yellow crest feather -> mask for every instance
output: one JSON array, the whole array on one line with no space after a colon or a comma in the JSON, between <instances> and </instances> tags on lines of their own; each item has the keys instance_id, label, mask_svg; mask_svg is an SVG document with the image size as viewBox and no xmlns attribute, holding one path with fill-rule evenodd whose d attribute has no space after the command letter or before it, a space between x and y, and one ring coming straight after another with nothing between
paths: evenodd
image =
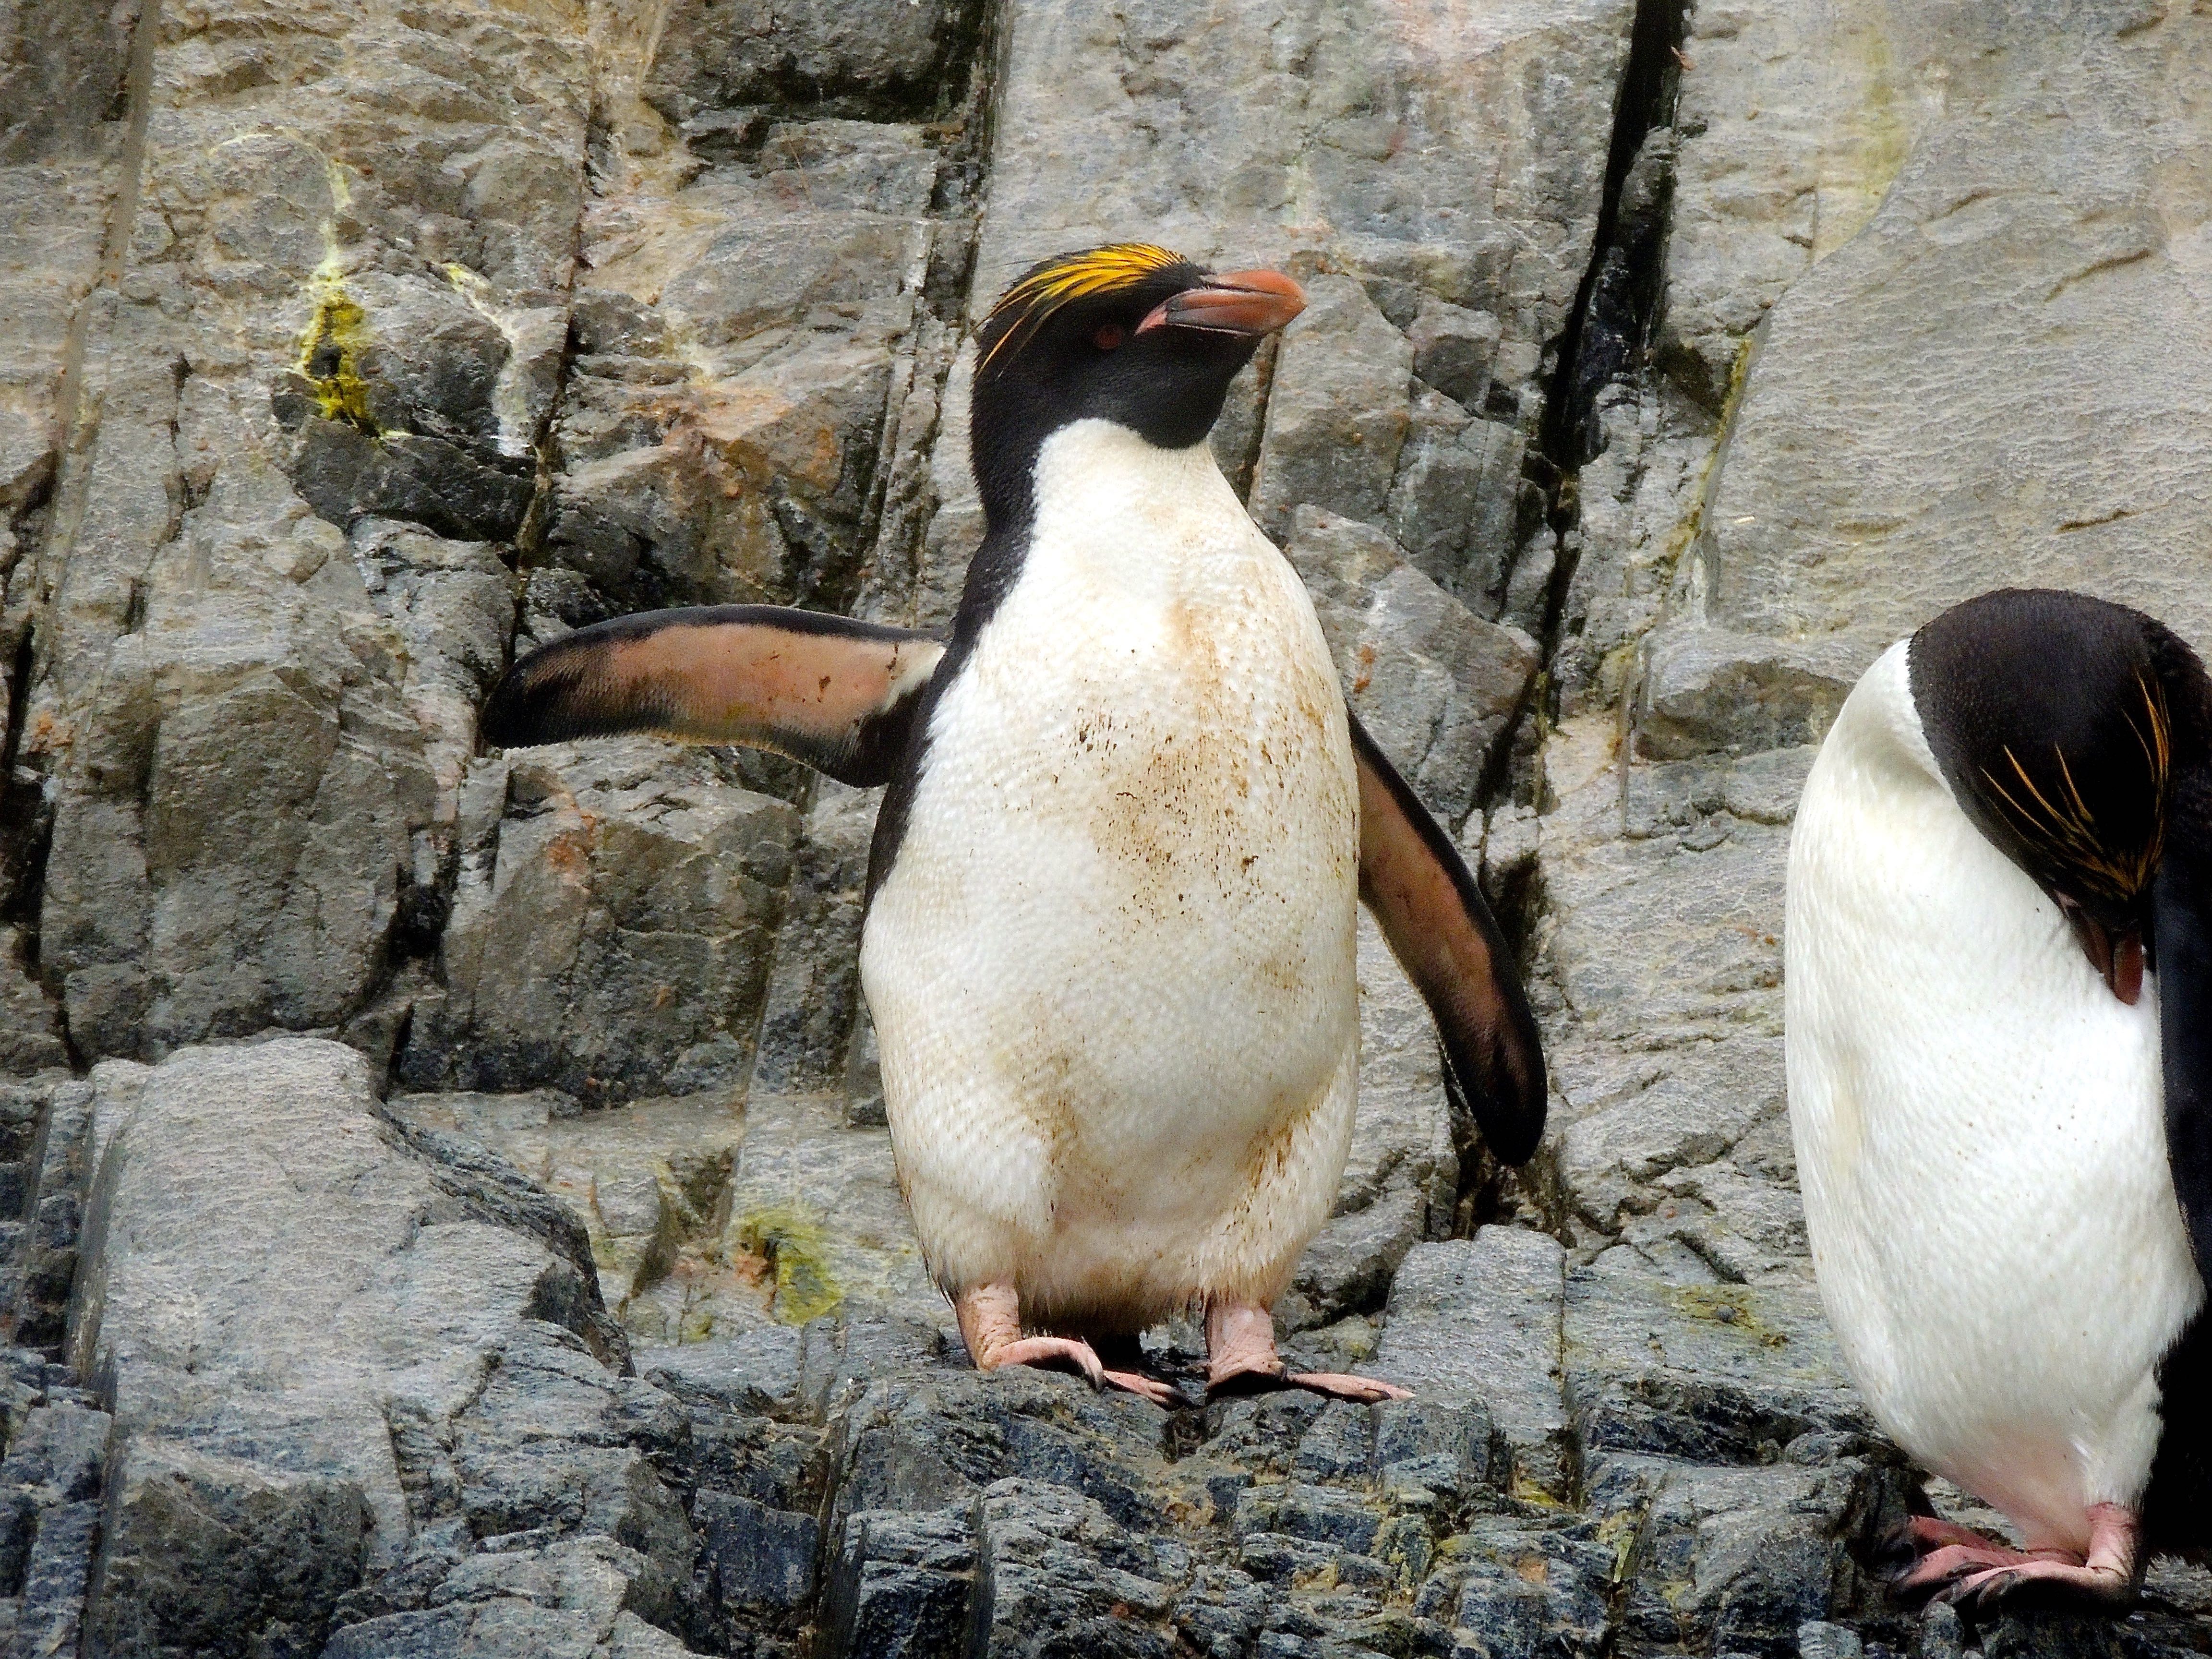
<instances>
[{"instance_id":1,"label":"yellow crest feather","mask_svg":"<svg viewBox=\"0 0 2212 1659\"><path fill-rule=\"evenodd\" d=\"M979 373L1018 331L1031 334L1058 308L1073 301L1133 286L1159 271L1188 263L1182 255L1153 243L1126 242L1102 246L1048 259L1015 280L998 299L985 323L986 328L1005 318L1007 325L978 365Z\"/></svg>"}]
</instances>

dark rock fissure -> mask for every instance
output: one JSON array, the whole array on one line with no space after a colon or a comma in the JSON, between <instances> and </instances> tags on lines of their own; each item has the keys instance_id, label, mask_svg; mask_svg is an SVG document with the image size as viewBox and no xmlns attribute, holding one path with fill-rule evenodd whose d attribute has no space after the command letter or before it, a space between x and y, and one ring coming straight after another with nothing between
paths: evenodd
<instances>
[{"instance_id":1,"label":"dark rock fissure","mask_svg":"<svg viewBox=\"0 0 2212 1659\"><path fill-rule=\"evenodd\" d=\"M35 626L26 626L15 643L9 680L7 706L0 713L0 923L35 923L37 890L50 830L44 811L42 780L27 772L20 780L15 774L27 713L30 681L34 669Z\"/></svg>"},{"instance_id":2,"label":"dark rock fissure","mask_svg":"<svg viewBox=\"0 0 2212 1659\"><path fill-rule=\"evenodd\" d=\"M1644 367L1661 295L1672 162L1651 140L1670 121L1678 90L1688 0L1639 0L1616 101L1601 208L1588 264L1566 325L1550 349L1556 356L1536 442L1526 456L1523 476L1540 489L1553 566L1546 590L1539 641L1540 668L1490 756L1475 799L1478 816L1532 793L1534 744L1553 696L1552 673L1578 550L1579 470L1600 451L1597 402L1607 386L1638 376ZM1493 1222L1529 1219L1542 1210L1523 1192L1521 1175L1498 1164L1471 1134L1463 1139L1453 1234L1462 1238ZM1540 880L1532 860L1486 871L1486 895L1518 960L1526 964L1542 900ZM1522 538L1523 558L1536 544L1534 536ZM1455 1101L1455 1121L1468 1116Z\"/></svg>"},{"instance_id":3,"label":"dark rock fissure","mask_svg":"<svg viewBox=\"0 0 2212 1659\"><path fill-rule=\"evenodd\" d=\"M1529 458L1547 490L1556 560L1546 598L1540 644L1546 669L1531 704L1551 700L1550 669L1559 649L1564 613L1579 554L1580 469L1603 448L1598 404L1607 386L1636 379L1646 368L1662 295L1672 184L1673 149L1662 141L1678 99L1687 0L1638 0L1608 151L1605 191L1590 260L1558 349L1538 447Z\"/></svg>"},{"instance_id":4,"label":"dark rock fissure","mask_svg":"<svg viewBox=\"0 0 2212 1659\"><path fill-rule=\"evenodd\" d=\"M1652 134L1669 123L1679 88L1680 50L1688 7L1685 0L1638 0L1628 62L1624 69L1607 159L1605 190L1590 261L1559 345L1554 380L1546 405L1540 450L1564 482L1601 448L1595 405L1606 386L1640 371L1659 299L1669 185L1652 158L1638 167Z\"/></svg>"}]
</instances>

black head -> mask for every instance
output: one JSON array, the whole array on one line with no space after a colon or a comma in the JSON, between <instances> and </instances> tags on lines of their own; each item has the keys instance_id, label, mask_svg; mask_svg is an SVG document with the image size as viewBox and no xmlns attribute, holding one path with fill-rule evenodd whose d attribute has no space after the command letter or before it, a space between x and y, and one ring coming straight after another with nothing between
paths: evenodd
<instances>
[{"instance_id":1,"label":"black head","mask_svg":"<svg viewBox=\"0 0 2212 1659\"><path fill-rule=\"evenodd\" d=\"M972 460L987 513L995 526L1024 517L1036 454L1049 434L1079 419L1099 418L1121 424L1162 448L1182 448L1203 441L1218 416L1230 383L1267 334L1285 325L1304 307L1304 293L1291 278L1267 270L1215 275L1167 249L1126 242L1058 255L1035 266L1008 287L980 330L971 417Z\"/></svg>"},{"instance_id":2,"label":"black head","mask_svg":"<svg viewBox=\"0 0 2212 1659\"><path fill-rule=\"evenodd\" d=\"M2205 673L2190 648L2153 617L2081 594L2049 590L2001 590L1964 603L1942 614L1914 635L1909 652L1909 685L1929 743L1956 797L1984 835L2045 890L2073 923L2089 957L2122 1000L2133 1003L2140 991L2153 884L2166 843L2176 775L2200 759Z\"/></svg>"}]
</instances>

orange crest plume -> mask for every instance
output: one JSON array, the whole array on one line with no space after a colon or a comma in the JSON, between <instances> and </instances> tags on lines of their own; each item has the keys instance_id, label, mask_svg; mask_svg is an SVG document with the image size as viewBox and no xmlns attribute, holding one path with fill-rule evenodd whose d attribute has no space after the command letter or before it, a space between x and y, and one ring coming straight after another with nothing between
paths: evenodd
<instances>
[{"instance_id":1,"label":"orange crest plume","mask_svg":"<svg viewBox=\"0 0 2212 1659\"><path fill-rule=\"evenodd\" d=\"M995 303L979 333L988 335L997 330L977 368L980 374L1018 333L1028 337L1062 306L1077 300L1136 285L1147 278L1178 266L1189 266L1194 276L1198 271L1182 255L1157 245L1127 241L1054 256L1037 264L1010 284Z\"/></svg>"}]
</instances>

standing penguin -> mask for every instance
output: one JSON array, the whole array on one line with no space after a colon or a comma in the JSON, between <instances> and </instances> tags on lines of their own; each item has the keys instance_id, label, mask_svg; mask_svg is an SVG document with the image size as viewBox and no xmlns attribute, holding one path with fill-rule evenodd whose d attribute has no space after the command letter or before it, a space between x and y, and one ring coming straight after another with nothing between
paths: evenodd
<instances>
[{"instance_id":1,"label":"standing penguin","mask_svg":"<svg viewBox=\"0 0 2212 1659\"><path fill-rule=\"evenodd\" d=\"M988 524L948 639L767 606L668 611L583 629L516 665L484 709L483 737L502 746L635 730L775 748L852 784L889 783L874 834L860 968L877 1033L898 1175L926 1255L977 1365L1056 1364L1164 1401L1169 1387L1133 1369L1107 1370L1090 1338L1133 1357L1138 1331L1182 1310L1204 1310L1212 1389L1289 1383L1363 1401L1403 1391L1348 1374L1284 1375L1269 1310L1331 1209L1352 1133L1358 1049L1354 906L1364 896L1436 1018L1449 1072L1500 1158L1525 1161L1541 1134L1547 1094L1537 1032L1497 927L1454 848L1347 712L1314 609L1292 568L1249 520L1206 445L1232 377L1304 304L1296 283L1267 270L1216 276L1160 247L1122 243L1048 259L1011 285L979 331L971 454Z\"/></svg>"},{"instance_id":2,"label":"standing penguin","mask_svg":"<svg viewBox=\"0 0 2212 1659\"><path fill-rule=\"evenodd\" d=\"M2132 1598L2148 1552L2212 1541L2206 1383L2212 1379L2201 1270L2212 1239L2212 687L2195 653L2148 616L2059 591L2002 591L1957 605L1881 656L1847 699L1811 770L1791 837L1785 946L1788 1095L1820 1291L1852 1375L1885 1429L1917 1460L2010 1516L2025 1536L2022 1552L1926 1516L1913 1519L1899 1588L1995 1602L2012 1595L2118 1603Z\"/></svg>"}]
</instances>

